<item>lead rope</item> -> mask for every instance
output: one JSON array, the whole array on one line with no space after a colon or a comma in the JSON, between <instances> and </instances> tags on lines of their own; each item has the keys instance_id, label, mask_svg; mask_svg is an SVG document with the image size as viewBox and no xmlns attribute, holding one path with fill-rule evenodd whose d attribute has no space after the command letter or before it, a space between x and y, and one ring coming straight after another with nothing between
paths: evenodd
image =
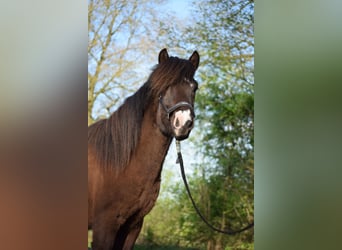
<instances>
[{"instance_id":1,"label":"lead rope","mask_svg":"<svg viewBox=\"0 0 342 250\"><path fill-rule=\"evenodd\" d=\"M187 182L184 169L183 160L181 152L180 141L176 140L176 148L178 157L176 162L177 164L179 163L180 165L181 173L183 181L189 197L195 210L200 217L206 224L209 227L213 230L224 234L233 235L239 233L240 233L253 227L254 226L254 222L241 229L237 230L222 230L215 227L210 224L202 214L199 210L195 203L190 191L189 186Z\"/></svg>"}]
</instances>

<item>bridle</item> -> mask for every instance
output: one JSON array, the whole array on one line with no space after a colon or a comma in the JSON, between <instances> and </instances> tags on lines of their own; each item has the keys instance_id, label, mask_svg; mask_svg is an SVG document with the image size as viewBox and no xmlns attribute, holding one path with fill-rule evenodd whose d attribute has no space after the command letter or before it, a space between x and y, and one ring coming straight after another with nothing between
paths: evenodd
<instances>
[{"instance_id":1,"label":"bridle","mask_svg":"<svg viewBox=\"0 0 342 250\"><path fill-rule=\"evenodd\" d=\"M193 105L190 104L190 103L183 101L177 103L173 106L169 108L166 107L163 102L163 98L160 94L159 98L159 102L167 114L168 119L170 119L170 114L176 110L182 107L188 108L190 109L192 114L194 114L194 110Z\"/></svg>"}]
</instances>

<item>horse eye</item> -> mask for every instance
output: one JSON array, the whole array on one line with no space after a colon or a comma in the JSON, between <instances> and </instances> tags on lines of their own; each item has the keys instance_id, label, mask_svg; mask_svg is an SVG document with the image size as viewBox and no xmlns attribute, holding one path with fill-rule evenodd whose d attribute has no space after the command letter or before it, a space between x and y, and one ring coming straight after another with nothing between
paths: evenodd
<instances>
[{"instance_id":1,"label":"horse eye","mask_svg":"<svg viewBox=\"0 0 342 250\"><path fill-rule=\"evenodd\" d=\"M196 91L198 89L198 85L196 81L197 80L193 80L190 85L193 90Z\"/></svg>"},{"instance_id":2,"label":"horse eye","mask_svg":"<svg viewBox=\"0 0 342 250\"><path fill-rule=\"evenodd\" d=\"M192 89L193 87L194 91L197 91L198 87L197 84L192 84Z\"/></svg>"}]
</instances>

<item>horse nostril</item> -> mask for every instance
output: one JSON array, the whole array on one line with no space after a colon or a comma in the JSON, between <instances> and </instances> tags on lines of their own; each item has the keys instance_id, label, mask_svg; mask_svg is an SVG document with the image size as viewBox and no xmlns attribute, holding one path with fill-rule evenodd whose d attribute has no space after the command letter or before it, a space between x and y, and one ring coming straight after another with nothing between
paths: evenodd
<instances>
[{"instance_id":1,"label":"horse nostril","mask_svg":"<svg viewBox=\"0 0 342 250\"><path fill-rule=\"evenodd\" d=\"M185 124L186 127L190 128L193 124L192 120L187 120L187 122Z\"/></svg>"},{"instance_id":2,"label":"horse nostril","mask_svg":"<svg viewBox=\"0 0 342 250\"><path fill-rule=\"evenodd\" d=\"M180 124L179 125L179 120L180 119L176 118L175 125L176 128L178 128Z\"/></svg>"}]
</instances>

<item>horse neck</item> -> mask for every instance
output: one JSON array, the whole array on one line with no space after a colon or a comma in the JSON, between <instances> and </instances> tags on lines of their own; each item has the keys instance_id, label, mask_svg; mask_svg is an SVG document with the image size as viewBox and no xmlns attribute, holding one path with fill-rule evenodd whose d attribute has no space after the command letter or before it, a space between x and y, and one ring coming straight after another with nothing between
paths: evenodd
<instances>
[{"instance_id":1,"label":"horse neck","mask_svg":"<svg viewBox=\"0 0 342 250\"><path fill-rule=\"evenodd\" d=\"M149 174L150 178L154 178L159 179L162 168L163 163L167 153L173 137L168 137L162 134L158 126L157 126L155 117L157 112L157 108L149 107L145 112L144 117L142 123L140 140L136 151L136 163L139 164L139 171L146 172L146 170Z\"/></svg>"}]
</instances>

